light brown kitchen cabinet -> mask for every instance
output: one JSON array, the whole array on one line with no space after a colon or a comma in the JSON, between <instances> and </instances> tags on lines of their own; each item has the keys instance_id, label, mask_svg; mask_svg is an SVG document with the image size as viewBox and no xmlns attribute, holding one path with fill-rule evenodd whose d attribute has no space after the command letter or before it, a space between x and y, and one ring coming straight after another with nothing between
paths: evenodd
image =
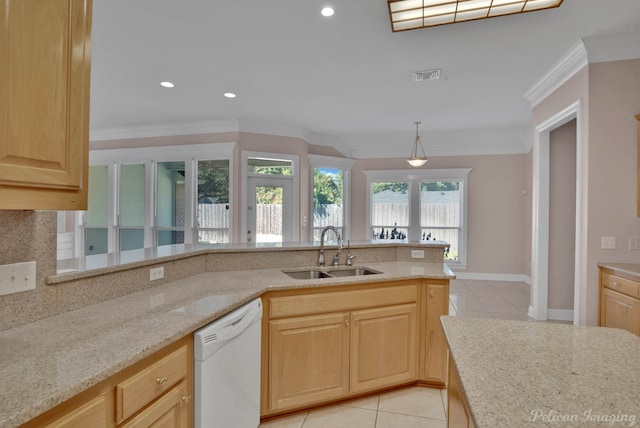
<instances>
[{"instance_id":1,"label":"light brown kitchen cabinet","mask_svg":"<svg viewBox=\"0 0 640 428\"><path fill-rule=\"evenodd\" d=\"M270 354L275 357L270 359L271 386L270 393L271 410L278 410L300 406L310 402L316 402L345 396L349 390L349 313L332 314L297 317L275 320L270 322Z\"/></svg>"},{"instance_id":2,"label":"light brown kitchen cabinet","mask_svg":"<svg viewBox=\"0 0 640 428\"><path fill-rule=\"evenodd\" d=\"M140 361L23 425L23 428L46 428L104 427L113 428L117 427L138 428L154 427L175 428L187 428L193 426L193 345L191 334Z\"/></svg>"},{"instance_id":3,"label":"light brown kitchen cabinet","mask_svg":"<svg viewBox=\"0 0 640 428\"><path fill-rule=\"evenodd\" d=\"M447 428L476 428L467 406L462 386L456 366L452 358L449 358L449 369L447 391Z\"/></svg>"},{"instance_id":4,"label":"light brown kitchen cabinet","mask_svg":"<svg viewBox=\"0 0 640 428\"><path fill-rule=\"evenodd\" d=\"M623 273L615 272L608 269L600 268L600 275L599 326L618 328L628 331L636 335L640 335L640 283L630 276L627 276Z\"/></svg>"},{"instance_id":5,"label":"light brown kitchen cabinet","mask_svg":"<svg viewBox=\"0 0 640 428\"><path fill-rule=\"evenodd\" d=\"M350 380L351 392L355 393L373 390L392 385L410 381L416 378L417 357L416 312L417 304L412 304L370 309L351 312L351 373Z\"/></svg>"},{"instance_id":6,"label":"light brown kitchen cabinet","mask_svg":"<svg viewBox=\"0 0 640 428\"><path fill-rule=\"evenodd\" d=\"M0 209L61 209L70 210L87 209L87 169L88 163L91 24L92 0L0 0Z\"/></svg>"},{"instance_id":7,"label":"light brown kitchen cabinet","mask_svg":"<svg viewBox=\"0 0 640 428\"><path fill-rule=\"evenodd\" d=\"M449 304L449 280L440 280L432 279L426 280L422 288L422 294L423 309L421 326L424 330L421 335L421 357L420 378L421 382L440 386L444 386L447 380L447 345L443 329L440 320L440 316L448 314Z\"/></svg>"},{"instance_id":8,"label":"light brown kitchen cabinet","mask_svg":"<svg viewBox=\"0 0 640 428\"><path fill-rule=\"evenodd\" d=\"M419 279L294 290L270 291L263 296L265 311L263 319L262 347L261 416L268 417L399 385L421 382L421 366L430 374L429 383L446 382L446 372L440 374L441 368L427 368L429 363L420 361L421 356L432 355L431 361L441 362L435 355L446 356L445 342L431 339L431 346L444 346L438 350L426 350L427 341L420 338L428 329L421 325L429 318L439 323L439 316L445 314L449 305L443 306L441 300L448 297L448 280L436 281L434 285L434 304L430 304L431 309L445 312L427 315L424 299L429 294L424 291L429 282ZM440 338L436 325L430 325L434 332L433 337Z\"/></svg>"}]
</instances>

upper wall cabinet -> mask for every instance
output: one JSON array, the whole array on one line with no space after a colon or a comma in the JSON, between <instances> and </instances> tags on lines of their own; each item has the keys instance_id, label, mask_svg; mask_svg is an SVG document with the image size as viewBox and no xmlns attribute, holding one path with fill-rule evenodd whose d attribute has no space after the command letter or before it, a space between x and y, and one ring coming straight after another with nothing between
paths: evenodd
<instances>
[{"instance_id":1,"label":"upper wall cabinet","mask_svg":"<svg viewBox=\"0 0 640 428\"><path fill-rule=\"evenodd\" d=\"M92 0L0 0L0 209L18 209L69 210L86 209L87 201L91 27Z\"/></svg>"},{"instance_id":2,"label":"upper wall cabinet","mask_svg":"<svg viewBox=\"0 0 640 428\"><path fill-rule=\"evenodd\" d=\"M637 169L637 216L640 216L640 114L635 116L638 122L637 127L637 133L638 143L637 147L638 151L637 156L638 156Z\"/></svg>"}]
</instances>

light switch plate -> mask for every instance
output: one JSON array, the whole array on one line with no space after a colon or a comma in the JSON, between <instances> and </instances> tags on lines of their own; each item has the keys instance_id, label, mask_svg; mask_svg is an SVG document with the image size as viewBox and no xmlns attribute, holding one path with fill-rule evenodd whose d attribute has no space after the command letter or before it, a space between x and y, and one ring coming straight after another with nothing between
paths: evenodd
<instances>
[{"instance_id":1,"label":"light switch plate","mask_svg":"<svg viewBox=\"0 0 640 428\"><path fill-rule=\"evenodd\" d=\"M616 238L614 237L601 237L601 249L616 249Z\"/></svg>"},{"instance_id":2,"label":"light switch plate","mask_svg":"<svg viewBox=\"0 0 640 428\"><path fill-rule=\"evenodd\" d=\"M638 250L639 248L639 246L638 237L629 237L628 248L630 250Z\"/></svg>"},{"instance_id":3,"label":"light switch plate","mask_svg":"<svg viewBox=\"0 0 640 428\"><path fill-rule=\"evenodd\" d=\"M36 288L35 282L36 276L36 264L35 260L30 262L26 262L4 265L0 265L0 295L4 295L33 290Z\"/></svg>"}]
</instances>

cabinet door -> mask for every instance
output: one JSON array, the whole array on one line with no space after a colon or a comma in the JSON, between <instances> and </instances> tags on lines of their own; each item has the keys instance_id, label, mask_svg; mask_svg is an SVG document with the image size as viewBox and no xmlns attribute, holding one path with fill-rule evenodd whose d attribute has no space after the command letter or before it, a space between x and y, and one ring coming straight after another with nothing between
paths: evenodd
<instances>
[{"instance_id":1,"label":"cabinet door","mask_svg":"<svg viewBox=\"0 0 640 428\"><path fill-rule=\"evenodd\" d=\"M449 285L447 280L440 282L429 282L424 289L425 294L423 298L424 312L425 320L423 326L425 330L422 337L424 339L421 360L420 379L431 383L444 384L447 378L447 345L443 330L440 321L440 316L448 314L449 302Z\"/></svg>"},{"instance_id":2,"label":"cabinet door","mask_svg":"<svg viewBox=\"0 0 640 428\"><path fill-rule=\"evenodd\" d=\"M351 342L351 392L361 392L416 379L417 355L417 335L416 304L404 305L356 311L351 314L352 323Z\"/></svg>"},{"instance_id":3,"label":"cabinet door","mask_svg":"<svg viewBox=\"0 0 640 428\"><path fill-rule=\"evenodd\" d=\"M611 290L606 288L602 288L602 292L600 306L600 318L602 326L618 328L624 329L636 335L640 335L640 305L638 300Z\"/></svg>"},{"instance_id":4,"label":"cabinet door","mask_svg":"<svg viewBox=\"0 0 640 428\"><path fill-rule=\"evenodd\" d=\"M92 427L99 428L112 426L111 419L111 412L109 407L109 403L105 394L101 394L90 401L76 408L70 412L51 423L45 425L48 428L64 428L87 427Z\"/></svg>"},{"instance_id":5,"label":"cabinet door","mask_svg":"<svg viewBox=\"0 0 640 428\"><path fill-rule=\"evenodd\" d=\"M88 150L91 7L91 0L0 0L0 209L86 209L86 173Z\"/></svg>"},{"instance_id":6,"label":"cabinet door","mask_svg":"<svg viewBox=\"0 0 640 428\"><path fill-rule=\"evenodd\" d=\"M129 422L121 426L121 428L186 428L190 426L190 413L192 413L191 396L188 392L186 384L182 382L169 391L155 402L146 408Z\"/></svg>"},{"instance_id":7,"label":"cabinet door","mask_svg":"<svg viewBox=\"0 0 640 428\"><path fill-rule=\"evenodd\" d=\"M270 321L269 377L270 393L270 410L274 411L303 406L341 397L348 393L349 359L349 318L347 313L332 314L290 318Z\"/></svg>"}]
</instances>

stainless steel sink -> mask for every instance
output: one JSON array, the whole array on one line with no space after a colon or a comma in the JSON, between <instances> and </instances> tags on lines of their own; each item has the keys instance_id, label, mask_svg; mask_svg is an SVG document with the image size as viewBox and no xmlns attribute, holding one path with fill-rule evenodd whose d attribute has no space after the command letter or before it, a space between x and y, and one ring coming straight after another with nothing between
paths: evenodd
<instances>
[{"instance_id":1,"label":"stainless steel sink","mask_svg":"<svg viewBox=\"0 0 640 428\"><path fill-rule=\"evenodd\" d=\"M383 272L367 268L351 268L349 269L343 269L329 270L328 273L333 276L337 277L360 276L365 275L379 274Z\"/></svg>"},{"instance_id":2,"label":"stainless steel sink","mask_svg":"<svg viewBox=\"0 0 640 428\"><path fill-rule=\"evenodd\" d=\"M282 271L287 275L292 278L297 279L311 279L328 278L333 276L323 271L315 270L301 270L299 271Z\"/></svg>"}]
</instances>

